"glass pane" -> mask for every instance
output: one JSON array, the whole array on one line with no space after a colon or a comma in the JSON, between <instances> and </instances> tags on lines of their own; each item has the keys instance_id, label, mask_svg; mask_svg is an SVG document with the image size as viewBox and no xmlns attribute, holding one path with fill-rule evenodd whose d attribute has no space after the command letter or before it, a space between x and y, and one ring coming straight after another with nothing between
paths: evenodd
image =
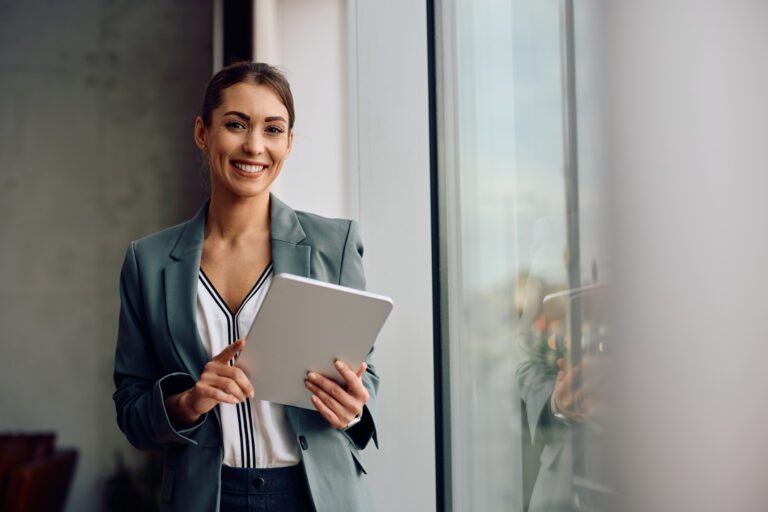
<instances>
[{"instance_id":1,"label":"glass pane","mask_svg":"<svg viewBox=\"0 0 768 512\"><path fill-rule=\"evenodd\" d=\"M450 305L451 451L453 509L457 511L486 510L587 510L599 506L604 486L599 453L599 366L607 332L601 313L603 259L600 238L599 176L589 135L579 143L586 171L566 162L575 133L568 133L568 86L565 63L563 2L556 0L456 0L450 5L455 54L443 53L455 69L453 96L444 98L456 112L451 128L453 146L446 149L456 160L443 167L457 192L445 197L446 218L455 219L446 232L456 243L448 243L448 301ZM589 104L591 94L588 80L577 100ZM595 118L591 113L578 126L590 130Z\"/></svg>"}]
</instances>

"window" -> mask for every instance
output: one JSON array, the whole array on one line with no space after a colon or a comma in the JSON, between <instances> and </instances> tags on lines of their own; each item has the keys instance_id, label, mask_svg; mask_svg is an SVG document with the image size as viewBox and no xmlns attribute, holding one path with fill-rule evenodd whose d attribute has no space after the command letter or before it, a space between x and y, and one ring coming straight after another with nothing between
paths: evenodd
<instances>
[{"instance_id":1,"label":"window","mask_svg":"<svg viewBox=\"0 0 768 512\"><path fill-rule=\"evenodd\" d=\"M607 268L600 238L600 182L595 148L590 137L596 117L592 101L594 85L574 71L577 50L592 44L585 36L576 41L572 3L558 0L447 0L436 11L440 231L443 350L447 352L444 425L451 426L446 438L447 506L454 511L600 508L609 492L602 474L597 409L599 367L607 335L600 302ZM567 371L577 370L571 388L563 387L560 394L566 414L552 408L552 396L561 358ZM585 3L575 15L578 22L586 24ZM579 396L579 409L568 409L568 399ZM575 410L589 409L590 414L573 420ZM577 117L577 105L586 107L585 115ZM586 57L580 70L590 69Z\"/></svg>"}]
</instances>

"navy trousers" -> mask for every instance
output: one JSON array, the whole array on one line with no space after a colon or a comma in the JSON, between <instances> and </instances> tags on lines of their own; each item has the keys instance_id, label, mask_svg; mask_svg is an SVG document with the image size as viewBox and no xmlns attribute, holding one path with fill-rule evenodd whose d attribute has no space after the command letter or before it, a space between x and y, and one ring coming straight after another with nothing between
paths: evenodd
<instances>
[{"instance_id":1,"label":"navy trousers","mask_svg":"<svg viewBox=\"0 0 768 512\"><path fill-rule=\"evenodd\" d=\"M220 512L311 512L315 511L309 492L303 467L301 464L294 466L275 468L253 469L222 466Z\"/></svg>"}]
</instances>

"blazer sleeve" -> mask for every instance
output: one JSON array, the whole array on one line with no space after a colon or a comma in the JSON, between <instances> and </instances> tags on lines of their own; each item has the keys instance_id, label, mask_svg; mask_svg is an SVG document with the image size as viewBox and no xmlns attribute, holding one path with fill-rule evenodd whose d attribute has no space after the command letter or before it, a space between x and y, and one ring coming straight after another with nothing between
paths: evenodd
<instances>
[{"instance_id":1,"label":"blazer sleeve","mask_svg":"<svg viewBox=\"0 0 768 512\"><path fill-rule=\"evenodd\" d=\"M362 377L362 381L369 394L369 399L364 408L361 421L357 424L344 432L358 449L363 449L372 438L378 449L378 441L376 415L377 393L379 382L379 378L371 359L374 350L373 346L366 357L367 368ZM363 244L359 232L357 224L353 219L349 224L343 251L338 284L358 289L364 290L366 284L362 259L364 252Z\"/></svg>"},{"instance_id":2,"label":"blazer sleeve","mask_svg":"<svg viewBox=\"0 0 768 512\"><path fill-rule=\"evenodd\" d=\"M116 390L113 397L116 407L118 425L132 444L141 449L162 450L174 443L197 444L189 435L202 425L208 415L203 415L196 423L185 429L177 430L172 424L164 403L166 397L192 387L196 383L191 375L182 372L164 375L153 346L148 328L134 243L127 250L120 277L120 292L121 304L114 370L114 379Z\"/></svg>"}]
</instances>

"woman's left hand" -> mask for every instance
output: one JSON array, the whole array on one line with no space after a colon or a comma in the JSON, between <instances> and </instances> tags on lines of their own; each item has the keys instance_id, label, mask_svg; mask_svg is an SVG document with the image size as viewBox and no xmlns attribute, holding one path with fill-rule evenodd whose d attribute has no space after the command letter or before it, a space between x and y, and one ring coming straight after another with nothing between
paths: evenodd
<instances>
[{"instance_id":1,"label":"woman's left hand","mask_svg":"<svg viewBox=\"0 0 768 512\"><path fill-rule=\"evenodd\" d=\"M314 395L310 398L318 411L334 428L345 429L354 418L361 415L365 404L369 398L369 394L362 382L361 378L368 365L363 361L356 373L342 361L337 360L335 364L336 368L346 383L346 387L341 386L329 378L315 372L308 372L305 385Z\"/></svg>"}]
</instances>

